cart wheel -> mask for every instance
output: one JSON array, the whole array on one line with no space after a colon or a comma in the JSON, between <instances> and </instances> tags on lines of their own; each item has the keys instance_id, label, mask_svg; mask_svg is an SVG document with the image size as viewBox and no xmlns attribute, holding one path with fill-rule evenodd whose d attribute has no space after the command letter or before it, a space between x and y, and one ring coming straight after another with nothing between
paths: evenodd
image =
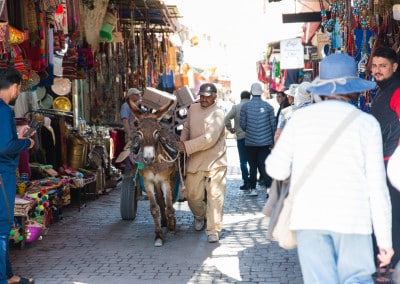
<instances>
[{"instance_id":1,"label":"cart wheel","mask_svg":"<svg viewBox=\"0 0 400 284\"><path fill-rule=\"evenodd\" d=\"M136 216L137 210L138 201L137 194L137 188L135 187L135 183L132 176L125 176L122 181L121 188L121 193L120 208L121 218L124 220L134 220Z\"/></svg>"}]
</instances>

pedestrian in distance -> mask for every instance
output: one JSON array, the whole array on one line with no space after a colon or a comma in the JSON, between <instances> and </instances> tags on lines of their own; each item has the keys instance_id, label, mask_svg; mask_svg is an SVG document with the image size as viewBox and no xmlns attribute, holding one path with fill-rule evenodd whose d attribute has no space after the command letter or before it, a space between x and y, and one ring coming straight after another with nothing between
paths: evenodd
<instances>
[{"instance_id":1,"label":"pedestrian in distance","mask_svg":"<svg viewBox=\"0 0 400 284\"><path fill-rule=\"evenodd\" d=\"M282 128L279 123L281 116L281 114L282 110L286 108L290 105L287 94L283 91L280 91L276 93L276 99L279 105L279 106L278 110L276 114L276 126L277 128L275 132L274 139L274 143L276 143L277 138L278 140L279 135L277 130L280 128Z\"/></svg>"},{"instance_id":2,"label":"pedestrian in distance","mask_svg":"<svg viewBox=\"0 0 400 284\"><path fill-rule=\"evenodd\" d=\"M225 129L225 114L223 110L219 108L216 103L217 97L217 89L215 85L210 83L205 83L200 86L199 93L199 103L194 103L189 107L188 114L183 126L178 147L179 152L186 153L187 157L186 178L185 182L186 190L185 194L188 202L189 207L194 216L194 227L196 231L201 231L206 223L207 242L214 243L219 241L219 236L222 230L223 220L223 208L226 189L227 159L226 152Z\"/></svg>"},{"instance_id":3,"label":"pedestrian in distance","mask_svg":"<svg viewBox=\"0 0 400 284\"><path fill-rule=\"evenodd\" d=\"M304 108L296 110L287 124L266 162L267 173L276 180L284 180L290 177L289 195L297 183L301 181L293 198L293 205L290 217L290 229L296 232L298 254L304 283L374 283L372 275L375 271L374 256L372 241L372 228L375 232L379 248L377 256L381 267L389 264L393 255L391 228L391 206L382 154L382 141L379 123L374 117L358 109L349 102L357 98L361 92L375 88L376 83L359 78L355 59L344 54L331 54L323 59L320 63L319 75L306 90L311 93L319 95L323 100ZM326 141L334 133L334 141ZM321 150L326 151L319 160Z\"/></svg>"},{"instance_id":4,"label":"pedestrian in distance","mask_svg":"<svg viewBox=\"0 0 400 284\"><path fill-rule=\"evenodd\" d=\"M294 84L290 85L290 89L287 92L287 96L291 104L283 110L279 116L278 121L277 129L275 133L274 140L274 144L276 144L279 137L284 127L294 112L295 111L312 103L313 103L313 95L309 94L306 89L310 84L310 82L303 82L300 84Z\"/></svg>"},{"instance_id":5,"label":"pedestrian in distance","mask_svg":"<svg viewBox=\"0 0 400 284\"><path fill-rule=\"evenodd\" d=\"M381 127L383 144L383 156L386 166L389 159L396 149L400 136L400 76L396 71L398 68L397 54L391 47L378 47L372 55L371 73L378 86L376 94L373 99L371 105L371 113L378 121ZM388 268L390 273L399 261L400 257L400 193L392 184L388 179L387 183L390 193L392 208L392 232L393 246L395 253L391 263ZM374 249L377 250L376 244Z\"/></svg>"},{"instance_id":6,"label":"pedestrian in distance","mask_svg":"<svg viewBox=\"0 0 400 284\"><path fill-rule=\"evenodd\" d=\"M286 95L288 104L279 112L278 111L277 120L277 128L275 132L274 139L274 144L275 144L279 137L283 128L288 120L292 114L294 110L294 98L297 91L298 85L299 84L291 84L288 90L287 90L283 93Z\"/></svg>"},{"instance_id":7,"label":"pedestrian in distance","mask_svg":"<svg viewBox=\"0 0 400 284\"><path fill-rule=\"evenodd\" d=\"M285 92L283 91L278 91L280 92L276 92L276 100L279 105L279 107L276 116L276 124L278 128L278 121L280 114L282 110L290 105L288 98Z\"/></svg>"},{"instance_id":8,"label":"pedestrian in distance","mask_svg":"<svg viewBox=\"0 0 400 284\"><path fill-rule=\"evenodd\" d=\"M240 187L240 190L248 190L250 187L249 177L248 164L246 153L245 142L245 133L240 126L240 115L241 107L250 100L251 94L247 91L242 91L240 96L241 100L239 104L233 105L230 111L226 114L225 121L225 126L230 133L235 134L237 142L237 147L239 156L240 166L243 183ZM232 128L232 119L234 123Z\"/></svg>"},{"instance_id":9,"label":"pedestrian in distance","mask_svg":"<svg viewBox=\"0 0 400 284\"><path fill-rule=\"evenodd\" d=\"M257 179L257 170L260 174L260 177L263 181L266 188L270 187L272 181L265 171L265 160L269 154L274 142L274 135L276 127L274 109L269 103L261 99L261 95L264 93L260 83L253 83L251 86L251 92L252 96L251 100L242 106L240 114L240 126L245 132L245 138L246 154L248 159L250 170L250 189L246 194L250 196L257 196L258 194L256 187Z\"/></svg>"},{"instance_id":10,"label":"pedestrian in distance","mask_svg":"<svg viewBox=\"0 0 400 284\"><path fill-rule=\"evenodd\" d=\"M29 137L23 137L29 130L29 125L21 126L17 131L15 118L11 106L13 106L20 93L22 77L19 71L13 68L0 68L0 132L3 136L0 140L0 192L0 225L0 284L21 283L34 283L34 280L14 275L11 262L9 256L8 244L9 240L9 234L14 221L14 210L16 190L16 177L20 153L28 149L34 148L35 142L31 138L37 131L32 132Z\"/></svg>"}]
</instances>

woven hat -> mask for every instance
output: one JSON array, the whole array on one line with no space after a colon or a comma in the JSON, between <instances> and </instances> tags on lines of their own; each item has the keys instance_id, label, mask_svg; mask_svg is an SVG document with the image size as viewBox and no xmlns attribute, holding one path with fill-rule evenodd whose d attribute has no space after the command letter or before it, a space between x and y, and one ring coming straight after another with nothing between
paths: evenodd
<instances>
[{"instance_id":1,"label":"woven hat","mask_svg":"<svg viewBox=\"0 0 400 284\"><path fill-rule=\"evenodd\" d=\"M294 97L294 104L296 108L299 108L308 103L311 103L312 101L312 96L311 94L307 92L307 89L311 84L312 83L304 81L299 85L298 86L297 91Z\"/></svg>"},{"instance_id":2,"label":"woven hat","mask_svg":"<svg viewBox=\"0 0 400 284\"><path fill-rule=\"evenodd\" d=\"M291 84L289 87L289 89L285 90L284 93L289 96L295 97L297 90L299 86L299 84Z\"/></svg>"},{"instance_id":3,"label":"woven hat","mask_svg":"<svg viewBox=\"0 0 400 284\"><path fill-rule=\"evenodd\" d=\"M51 109L52 107L53 102L53 98L50 94L46 94L46 95L41 101L40 99L39 106L42 109Z\"/></svg>"},{"instance_id":4,"label":"woven hat","mask_svg":"<svg viewBox=\"0 0 400 284\"><path fill-rule=\"evenodd\" d=\"M359 78L356 62L352 57L344 54L331 54L323 59L320 64L319 75L311 84L312 85L306 89L310 93L325 96L336 94L342 95L362 92L368 90L375 89L376 83Z\"/></svg>"},{"instance_id":5,"label":"woven hat","mask_svg":"<svg viewBox=\"0 0 400 284\"><path fill-rule=\"evenodd\" d=\"M46 88L44 87L37 87L36 91L37 95L37 99L40 100L41 100L45 97L46 93Z\"/></svg>"},{"instance_id":6,"label":"woven hat","mask_svg":"<svg viewBox=\"0 0 400 284\"><path fill-rule=\"evenodd\" d=\"M259 95L263 94L263 90L261 84L259 83L253 83L251 86L251 94L255 96L261 96Z\"/></svg>"},{"instance_id":7,"label":"woven hat","mask_svg":"<svg viewBox=\"0 0 400 284\"><path fill-rule=\"evenodd\" d=\"M71 91L71 81L67 78L62 78L56 77L58 78L54 78L54 81L52 86L51 87L52 91L56 94L62 96L69 94Z\"/></svg>"}]
</instances>

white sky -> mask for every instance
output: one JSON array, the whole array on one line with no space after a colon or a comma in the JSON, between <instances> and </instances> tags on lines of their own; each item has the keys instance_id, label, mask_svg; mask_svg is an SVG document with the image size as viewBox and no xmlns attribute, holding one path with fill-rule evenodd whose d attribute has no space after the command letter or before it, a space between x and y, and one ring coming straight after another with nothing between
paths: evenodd
<instances>
[{"instance_id":1,"label":"white sky","mask_svg":"<svg viewBox=\"0 0 400 284\"><path fill-rule=\"evenodd\" d=\"M267 43L273 41L290 37L299 31L299 24L281 24L283 9L290 13L294 12L293 5L281 2L271 3L265 0L248 0L165 0L166 5L176 5L182 18L178 21L189 28L195 34L201 35L204 34L210 35L217 42L227 43L227 52L226 56L219 54L212 54L211 50L218 50L213 48L207 47L202 55L198 53L194 56L190 54L185 54L186 58L193 56L190 60L205 64L213 64L214 62L228 71L231 79L232 89L235 95L239 95L242 90L249 89L251 84L257 81L256 66L256 61L262 59L262 53L266 51Z\"/></svg>"}]
</instances>

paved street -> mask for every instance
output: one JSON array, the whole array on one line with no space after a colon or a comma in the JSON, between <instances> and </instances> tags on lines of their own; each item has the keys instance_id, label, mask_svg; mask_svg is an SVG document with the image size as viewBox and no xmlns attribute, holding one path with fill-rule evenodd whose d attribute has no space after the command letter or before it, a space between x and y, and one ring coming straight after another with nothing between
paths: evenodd
<instances>
[{"instance_id":1,"label":"paved street","mask_svg":"<svg viewBox=\"0 0 400 284\"><path fill-rule=\"evenodd\" d=\"M297 257L296 250L286 251L266 240L267 221L261 213L265 200L265 189L261 190L257 197L245 197L240 191L241 180L235 140L228 139L228 158L229 164L224 219L224 231L220 242L213 244L207 243L205 233L193 231L193 218L186 202L176 203L177 233L167 233L164 247L154 247L154 230L153 221L149 211L148 201L140 201L137 216L134 221L123 221L120 216L120 193L118 188L111 190L109 194L88 202L86 207L79 212L76 207L64 208L62 220L52 225L42 240L26 245L26 249L11 248L11 256L15 274L36 278L36 284L81 283L95 284L100 283L164 283L274 283L279 284L288 283L292 284L303 283Z\"/></svg>"}]
</instances>

